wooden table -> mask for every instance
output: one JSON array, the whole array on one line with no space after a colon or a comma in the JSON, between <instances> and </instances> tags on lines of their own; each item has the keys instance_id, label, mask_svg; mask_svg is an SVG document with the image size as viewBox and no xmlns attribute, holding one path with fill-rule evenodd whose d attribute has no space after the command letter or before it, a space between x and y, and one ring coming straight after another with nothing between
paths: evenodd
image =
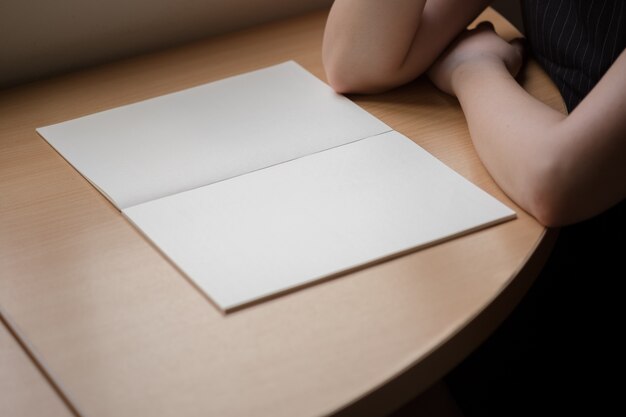
<instances>
[{"instance_id":1,"label":"wooden table","mask_svg":"<svg viewBox=\"0 0 626 417\"><path fill-rule=\"evenodd\" d=\"M385 94L350 98L518 212L518 219L231 313L223 315L121 216L119 212L36 134L35 128L186 88L291 59L325 80L319 52L326 13L320 12L3 91L0 95L0 311L3 321L0 328L0 410L3 415L166 416L307 416L332 414L383 415L434 383L482 341L512 308L533 280L555 237L515 205L497 187L475 155L457 100L439 93L424 79ZM526 89L556 109L564 109L559 94L536 63L530 62L523 75ZM500 32L509 38L515 35L515 29L490 9L483 16L495 22Z\"/></svg>"}]
</instances>

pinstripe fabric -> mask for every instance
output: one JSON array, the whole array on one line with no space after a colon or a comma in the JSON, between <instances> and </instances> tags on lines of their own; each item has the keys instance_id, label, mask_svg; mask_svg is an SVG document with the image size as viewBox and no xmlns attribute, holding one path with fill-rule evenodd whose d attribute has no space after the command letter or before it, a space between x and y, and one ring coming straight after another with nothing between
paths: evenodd
<instances>
[{"instance_id":1,"label":"pinstripe fabric","mask_svg":"<svg viewBox=\"0 0 626 417\"><path fill-rule=\"evenodd\" d=\"M523 0L522 5L527 37L534 55L542 65L560 90L569 111L576 107L580 101L584 98L626 47L626 0Z\"/></svg>"},{"instance_id":2,"label":"pinstripe fabric","mask_svg":"<svg viewBox=\"0 0 626 417\"><path fill-rule=\"evenodd\" d=\"M548 261L523 300L487 341L447 376L445 380L453 396L467 417L489 417L568 416L572 415L599 416L611 415L623 407L622 385L607 382L621 375L625 346L618 329L623 328L623 291L619 289L626 275L626 200L589 220L562 228ZM624 49L626 42L626 0L525 0L523 4L527 34L532 51L559 88L570 111L584 98Z\"/></svg>"}]
</instances>

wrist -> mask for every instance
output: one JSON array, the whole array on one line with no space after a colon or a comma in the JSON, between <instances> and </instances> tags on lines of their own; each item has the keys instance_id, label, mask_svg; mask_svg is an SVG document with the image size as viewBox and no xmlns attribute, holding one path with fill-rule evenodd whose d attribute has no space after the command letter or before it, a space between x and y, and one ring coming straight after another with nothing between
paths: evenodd
<instances>
[{"instance_id":1,"label":"wrist","mask_svg":"<svg viewBox=\"0 0 626 417\"><path fill-rule=\"evenodd\" d=\"M450 86L456 97L469 87L474 86L483 81L488 81L493 80L493 77L512 77L508 71L503 61L497 57L487 56L482 56L466 60L458 65L452 72L450 80Z\"/></svg>"}]
</instances>

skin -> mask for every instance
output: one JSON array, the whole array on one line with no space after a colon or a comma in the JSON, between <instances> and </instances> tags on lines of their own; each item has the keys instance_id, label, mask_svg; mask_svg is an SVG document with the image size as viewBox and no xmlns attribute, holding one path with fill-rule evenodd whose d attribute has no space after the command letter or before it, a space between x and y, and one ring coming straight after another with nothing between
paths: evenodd
<instances>
[{"instance_id":1,"label":"skin","mask_svg":"<svg viewBox=\"0 0 626 417\"><path fill-rule=\"evenodd\" d=\"M546 226L561 226L581 221L600 213L626 198L626 52L622 53L598 84L573 112L566 116L539 102L523 90L514 78L521 66L522 50L520 42L510 44L498 37L489 24L483 24L473 31L462 31L466 24L473 19L488 2L472 0L445 0L411 1L394 0L382 2L362 0L337 0L331 11L324 40L324 63L331 85L339 92L375 92L391 88L413 79L427 70L430 78L441 90L458 98L466 117L473 142L481 159L499 186L519 205ZM443 31L434 31L434 25L445 23L448 16L453 23ZM344 18L351 22L339 29ZM403 21L392 24L394 16Z\"/></svg>"},{"instance_id":2,"label":"skin","mask_svg":"<svg viewBox=\"0 0 626 417\"><path fill-rule=\"evenodd\" d=\"M450 42L488 5L489 1L477 0L336 0L331 9L324 35L322 56L329 83L337 91L343 93L351 92L370 93L387 90L410 81L425 71Z\"/></svg>"}]
</instances>

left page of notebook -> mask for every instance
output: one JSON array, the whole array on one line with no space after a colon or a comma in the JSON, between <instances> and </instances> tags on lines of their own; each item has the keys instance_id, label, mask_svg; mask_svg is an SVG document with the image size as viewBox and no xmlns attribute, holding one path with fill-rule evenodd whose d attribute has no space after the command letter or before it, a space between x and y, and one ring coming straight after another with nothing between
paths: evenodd
<instances>
[{"instance_id":1,"label":"left page of notebook","mask_svg":"<svg viewBox=\"0 0 626 417\"><path fill-rule=\"evenodd\" d=\"M196 87L41 128L37 130L68 162L106 196L120 210L135 205L231 178L391 130L388 126L333 90L327 85L294 62L290 61L270 67L217 81Z\"/></svg>"}]
</instances>

